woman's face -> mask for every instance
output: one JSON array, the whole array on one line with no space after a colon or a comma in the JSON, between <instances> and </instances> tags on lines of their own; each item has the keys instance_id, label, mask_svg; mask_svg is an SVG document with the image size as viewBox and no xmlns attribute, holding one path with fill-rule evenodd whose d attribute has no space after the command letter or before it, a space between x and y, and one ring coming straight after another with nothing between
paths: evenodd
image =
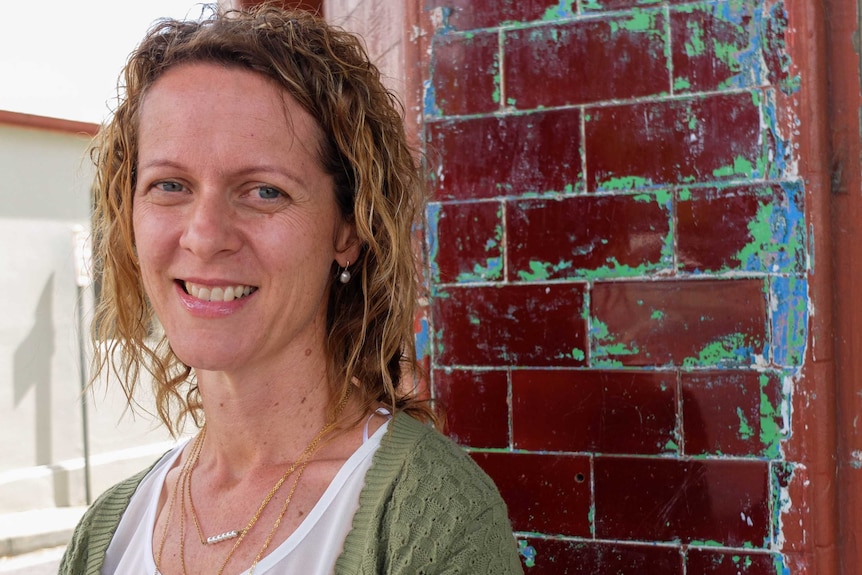
<instances>
[{"instance_id":1,"label":"woman's face","mask_svg":"<svg viewBox=\"0 0 862 575\"><path fill-rule=\"evenodd\" d=\"M342 218L336 204L332 178L322 170L318 158L320 131L314 120L286 92L261 75L249 71L206 63L193 63L171 68L146 92L140 112L136 187L134 192L133 221L135 240L145 290L177 356L185 363L200 370L232 371L282 365L284 358L307 356L323 347L327 299L333 259L342 265L356 260L359 250L353 226Z\"/></svg>"}]
</instances>

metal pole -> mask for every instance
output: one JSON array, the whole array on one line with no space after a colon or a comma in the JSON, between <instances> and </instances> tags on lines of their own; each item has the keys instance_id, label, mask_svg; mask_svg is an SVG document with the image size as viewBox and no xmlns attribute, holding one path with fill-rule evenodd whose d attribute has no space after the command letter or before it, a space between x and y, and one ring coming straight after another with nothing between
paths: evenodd
<instances>
[{"instance_id":1,"label":"metal pole","mask_svg":"<svg viewBox=\"0 0 862 575\"><path fill-rule=\"evenodd\" d=\"M75 250L75 263L77 291L77 303L76 307L79 359L80 398L83 440L84 478L84 484L86 504L90 505L92 501L90 471L90 451L87 393L86 345L84 335L84 300L86 293L86 288L91 284L91 270L92 252L88 234L81 226L76 226L74 230Z\"/></svg>"}]
</instances>

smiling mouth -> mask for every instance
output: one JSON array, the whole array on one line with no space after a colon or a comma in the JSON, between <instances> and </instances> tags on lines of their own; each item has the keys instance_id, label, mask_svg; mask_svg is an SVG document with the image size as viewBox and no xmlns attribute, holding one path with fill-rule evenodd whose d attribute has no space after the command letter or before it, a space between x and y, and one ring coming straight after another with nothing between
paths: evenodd
<instances>
[{"instance_id":1,"label":"smiling mouth","mask_svg":"<svg viewBox=\"0 0 862 575\"><path fill-rule=\"evenodd\" d=\"M180 284L186 293L197 299L213 302L230 302L247 296L256 291L258 288L246 285L220 286L216 287L210 286L205 286L184 281L179 281Z\"/></svg>"}]
</instances>

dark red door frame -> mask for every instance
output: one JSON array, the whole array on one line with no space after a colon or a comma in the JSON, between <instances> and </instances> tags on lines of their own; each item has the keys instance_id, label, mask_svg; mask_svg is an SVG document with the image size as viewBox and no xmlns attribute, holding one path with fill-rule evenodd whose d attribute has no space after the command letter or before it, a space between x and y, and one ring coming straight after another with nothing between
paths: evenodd
<instances>
[{"instance_id":1,"label":"dark red door frame","mask_svg":"<svg viewBox=\"0 0 862 575\"><path fill-rule=\"evenodd\" d=\"M837 437L837 542L840 574L855 572L862 563L862 512L862 395L862 267L862 141L860 137L860 111L862 107L859 48L859 8L856 0L826 0L826 48L829 121L831 193L833 291L835 336L834 340Z\"/></svg>"}]
</instances>

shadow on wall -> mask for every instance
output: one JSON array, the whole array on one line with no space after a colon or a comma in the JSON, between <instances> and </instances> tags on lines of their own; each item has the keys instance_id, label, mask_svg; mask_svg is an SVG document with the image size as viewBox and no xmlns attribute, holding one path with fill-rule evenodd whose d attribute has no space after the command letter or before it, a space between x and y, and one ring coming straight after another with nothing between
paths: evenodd
<instances>
[{"instance_id":1,"label":"shadow on wall","mask_svg":"<svg viewBox=\"0 0 862 575\"><path fill-rule=\"evenodd\" d=\"M53 294L54 274L52 273L44 286L36 308L33 327L14 353L14 402L16 408L31 389L35 389L35 450L36 458L35 465L48 465L52 463L52 420L51 397L51 368L54 351L55 332L53 322Z\"/></svg>"}]
</instances>

